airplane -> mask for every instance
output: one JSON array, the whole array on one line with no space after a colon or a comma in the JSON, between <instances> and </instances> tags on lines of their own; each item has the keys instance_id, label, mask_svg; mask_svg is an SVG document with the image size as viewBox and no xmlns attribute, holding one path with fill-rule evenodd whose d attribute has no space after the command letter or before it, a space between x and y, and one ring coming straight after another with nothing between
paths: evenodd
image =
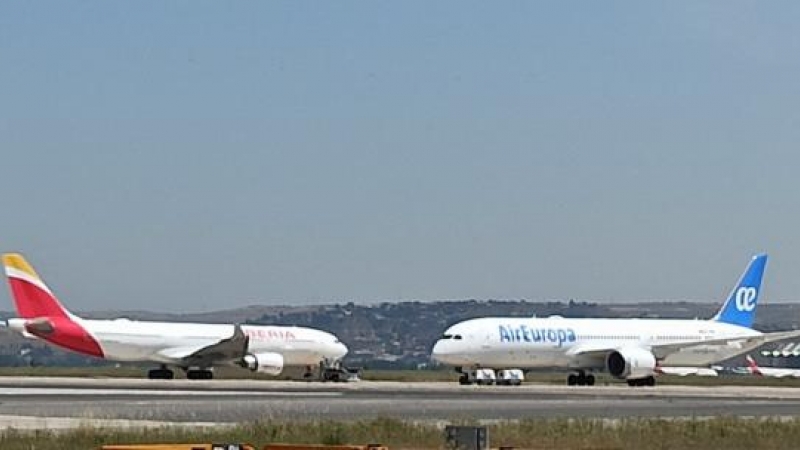
<instances>
[{"instance_id":1,"label":"airplane","mask_svg":"<svg viewBox=\"0 0 800 450\"><path fill-rule=\"evenodd\" d=\"M126 362L149 362L158 364L159 368L148 371L148 379L173 379L174 373L169 366L183 368L188 379L212 379L214 366L240 366L255 372L277 376L288 366L305 366L307 379L318 366L320 379L338 381L342 373L340 362L349 349L334 335L317 329L292 326L268 326L137 321L121 318L110 320L93 320L81 318L67 310L21 254L11 253L1 256L19 318L8 318L6 326L26 337L43 340L56 346L82 354L113 361Z\"/></svg>"},{"instance_id":2,"label":"airplane","mask_svg":"<svg viewBox=\"0 0 800 450\"><path fill-rule=\"evenodd\" d=\"M800 369L765 367L760 367L750 355L746 355L746 360L748 364L747 373L755 376L780 378L789 377L800 378Z\"/></svg>"},{"instance_id":3,"label":"airplane","mask_svg":"<svg viewBox=\"0 0 800 450\"><path fill-rule=\"evenodd\" d=\"M707 368L712 364L745 353L766 343L800 336L800 330L766 333L752 329L763 273L768 259L765 253L753 257L740 279L717 314L709 320L570 318L552 316L547 318L493 317L476 318L457 323L448 328L432 348L432 359L442 364L456 367L461 385L476 382L476 374L487 380L486 370L547 368L570 369L567 385L595 385L593 372L606 371L617 379L626 381L629 386L655 386L655 374L671 366Z\"/></svg>"}]
</instances>

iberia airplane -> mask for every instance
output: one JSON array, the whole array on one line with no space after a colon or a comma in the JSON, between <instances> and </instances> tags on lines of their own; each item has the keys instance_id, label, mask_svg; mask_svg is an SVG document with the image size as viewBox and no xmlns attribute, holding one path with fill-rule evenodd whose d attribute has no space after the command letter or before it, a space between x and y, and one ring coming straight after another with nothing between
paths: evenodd
<instances>
[{"instance_id":1,"label":"iberia airplane","mask_svg":"<svg viewBox=\"0 0 800 450\"><path fill-rule=\"evenodd\" d=\"M172 379L175 375L167 366L183 368L190 379L213 379L212 367L223 365L237 365L261 373L279 375L285 366L305 366L308 375L319 366L321 379L338 379L340 360L347 352L347 347L332 334L311 328L279 326L261 326L137 321L125 319L105 320L91 320L78 317L65 308L21 254L4 254L2 258L19 318L12 318L7 321L7 327L27 337L41 339L57 346L83 354L114 361L158 363L160 368L148 371L148 378Z\"/></svg>"}]
</instances>

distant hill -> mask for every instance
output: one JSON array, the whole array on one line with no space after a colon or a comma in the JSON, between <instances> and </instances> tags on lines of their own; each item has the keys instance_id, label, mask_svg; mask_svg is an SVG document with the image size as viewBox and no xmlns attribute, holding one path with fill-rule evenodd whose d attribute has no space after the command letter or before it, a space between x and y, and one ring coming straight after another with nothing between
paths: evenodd
<instances>
[{"instance_id":1,"label":"distant hill","mask_svg":"<svg viewBox=\"0 0 800 450\"><path fill-rule=\"evenodd\" d=\"M308 326L327 330L339 336L349 347L348 364L375 368L410 368L427 363L431 346L444 329L456 322L471 318L494 315L523 316L610 317L675 318L709 318L720 308L718 304L699 302L644 302L633 304L600 304L582 301L554 301L536 302L528 301L464 300L462 301L381 303L372 305L346 304L292 307L255 305L241 308L203 313L181 314L156 313L144 311L125 311L83 312L82 316L93 318L125 317L136 320L158 320L192 322L269 324ZM35 341L23 339L4 330L0 336L0 365L21 365L29 363L63 365L97 364L98 361L58 350ZM760 306L755 327L764 331L800 328L800 304L788 303L766 303ZM28 349L26 357L19 356L22 349ZM14 313L2 312L3 317L10 317Z\"/></svg>"}]
</instances>

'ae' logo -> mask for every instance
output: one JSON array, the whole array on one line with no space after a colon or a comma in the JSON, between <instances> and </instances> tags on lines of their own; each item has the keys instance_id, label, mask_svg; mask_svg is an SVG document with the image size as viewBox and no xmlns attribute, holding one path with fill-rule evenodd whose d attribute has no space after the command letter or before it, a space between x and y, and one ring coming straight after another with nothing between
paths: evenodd
<instances>
[{"instance_id":1,"label":"'ae' logo","mask_svg":"<svg viewBox=\"0 0 800 450\"><path fill-rule=\"evenodd\" d=\"M756 305L755 302L757 295L757 289L754 287L741 287L737 289L735 296L735 302L737 310L745 312L750 312L754 310Z\"/></svg>"}]
</instances>

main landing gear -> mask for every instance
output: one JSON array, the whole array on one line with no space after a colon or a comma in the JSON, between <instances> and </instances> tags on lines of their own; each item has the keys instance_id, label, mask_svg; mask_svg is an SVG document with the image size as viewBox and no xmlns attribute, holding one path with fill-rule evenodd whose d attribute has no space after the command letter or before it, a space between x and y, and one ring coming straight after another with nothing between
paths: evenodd
<instances>
[{"instance_id":1,"label":"main landing gear","mask_svg":"<svg viewBox=\"0 0 800 450\"><path fill-rule=\"evenodd\" d=\"M153 369L148 371L148 379L174 379L174 372L166 367L166 365L162 365L157 369Z\"/></svg>"},{"instance_id":2,"label":"main landing gear","mask_svg":"<svg viewBox=\"0 0 800 450\"><path fill-rule=\"evenodd\" d=\"M190 380L209 380L213 379L213 371L208 368L183 368L186 374L186 378ZM174 379L174 372L165 365L162 364L158 369L149 370L147 375L149 379L158 379L169 380Z\"/></svg>"},{"instance_id":3,"label":"main landing gear","mask_svg":"<svg viewBox=\"0 0 800 450\"><path fill-rule=\"evenodd\" d=\"M567 385L572 386L578 385L579 386L593 386L596 380L594 375L590 373L587 374L585 371L581 370L575 373L571 374L567 377Z\"/></svg>"},{"instance_id":4,"label":"main landing gear","mask_svg":"<svg viewBox=\"0 0 800 450\"><path fill-rule=\"evenodd\" d=\"M650 376L645 378L627 379L627 384L632 387L651 386L655 386L655 376Z\"/></svg>"},{"instance_id":5,"label":"main landing gear","mask_svg":"<svg viewBox=\"0 0 800 450\"><path fill-rule=\"evenodd\" d=\"M187 379L194 380L209 380L213 379L213 370L205 368L207 369L186 369L186 375Z\"/></svg>"}]
</instances>

